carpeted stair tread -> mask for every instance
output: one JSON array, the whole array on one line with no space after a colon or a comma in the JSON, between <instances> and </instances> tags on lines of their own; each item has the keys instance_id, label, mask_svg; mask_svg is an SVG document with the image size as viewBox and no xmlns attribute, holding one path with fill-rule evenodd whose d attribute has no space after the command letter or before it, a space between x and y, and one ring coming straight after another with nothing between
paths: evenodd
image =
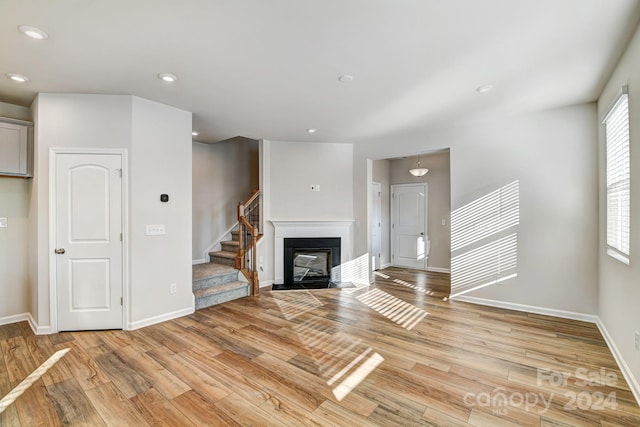
<instances>
[{"instance_id":1,"label":"carpeted stair tread","mask_svg":"<svg viewBox=\"0 0 640 427\"><path fill-rule=\"evenodd\" d=\"M231 290L243 288L248 287L248 283L239 281L235 281L233 282L227 283L214 286L209 288L201 289L194 291L195 298L199 298L214 294L225 292Z\"/></svg>"},{"instance_id":2,"label":"carpeted stair tread","mask_svg":"<svg viewBox=\"0 0 640 427\"><path fill-rule=\"evenodd\" d=\"M202 264L197 264L192 266L192 280L198 280L205 279L210 277L215 276L233 273L238 272L235 268L225 265L213 263L204 263Z\"/></svg>"},{"instance_id":3,"label":"carpeted stair tread","mask_svg":"<svg viewBox=\"0 0 640 427\"><path fill-rule=\"evenodd\" d=\"M211 287L199 289L194 291L195 301L195 309L197 310L245 297L249 296L249 287L248 283L239 281L234 281L215 285Z\"/></svg>"},{"instance_id":4,"label":"carpeted stair tread","mask_svg":"<svg viewBox=\"0 0 640 427\"><path fill-rule=\"evenodd\" d=\"M208 253L211 256L216 256L221 258L234 259L237 257L237 252L223 251L216 251Z\"/></svg>"}]
</instances>

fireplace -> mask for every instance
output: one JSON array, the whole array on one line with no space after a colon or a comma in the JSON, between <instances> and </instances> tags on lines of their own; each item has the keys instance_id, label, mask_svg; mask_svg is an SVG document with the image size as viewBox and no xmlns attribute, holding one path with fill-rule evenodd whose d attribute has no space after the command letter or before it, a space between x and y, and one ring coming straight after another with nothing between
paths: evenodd
<instances>
[{"instance_id":1,"label":"fireplace","mask_svg":"<svg viewBox=\"0 0 640 427\"><path fill-rule=\"evenodd\" d=\"M331 273L340 265L341 255L341 238L319 238L315 237L311 238L284 238L284 284L296 287L303 288L331 287L332 282L339 282L340 278Z\"/></svg>"}]
</instances>

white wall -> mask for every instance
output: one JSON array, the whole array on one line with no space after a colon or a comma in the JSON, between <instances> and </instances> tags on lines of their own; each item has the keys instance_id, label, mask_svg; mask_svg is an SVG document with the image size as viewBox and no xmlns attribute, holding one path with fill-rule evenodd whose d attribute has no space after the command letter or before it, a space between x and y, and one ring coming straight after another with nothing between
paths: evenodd
<instances>
[{"instance_id":1,"label":"white wall","mask_svg":"<svg viewBox=\"0 0 640 427\"><path fill-rule=\"evenodd\" d=\"M210 246L221 239L229 228L237 222L237 204L250 196L252 190L258 186L258 142L247 140L237 141L233 140L212 144L193 143L193 234L192 257L194 261L209 261L208 257L205 253Z\"/></svg>"},{"instance_id":2,"label":"white wall","mask_svg":"<svg viewBox=\"0 0 640 427\"><path fill-rule=\"evenodd\" d=\"M629 85L631 180L631 223L630 264L626 265L614 259L606 254L606 161L603 126L600 126L599 140L600 144L599 159L600 178L599 182L600 196L599 202L600 222L600 243L598 247L599 259L599 316L620 354L630 369L636 381L636 388L640 380L640 352L636 351L634 345L634 331L640 331L640 311L637 306L640 299L640 198L640 32L636 32L627 49L605 87L598 103L598 124L600 122L620 92L622 85Z\"/></svg>"},{"instance_id":3,"label":"white wall","mask_svg":"<svg viewBox=\"0 0 640 427\"><path fill-rule=\"evenodd\" d=\"M429 134L411 135L392 141L371 141L354 146L355 204L356 220L365 220L367 178L367 159L388 158L450 147L452 210L517 179L520 183L520 214L518 258L518 277L500 286L493 286L471 293L474 297L567 311L592 314L597 312L597 225L597 149L595 103L576 106L517 117L505 117L483 123L436 131ZM356 228L356 250L367 251L367 232Z\"/></svg>"},{"instance_id":4,"label":"white wall","mask_svg":"<svg viewBox=\"0 0 640 427\"><path fill-rule=\"evenodd\" d=\"M192 242L192 113L133 96L132 101L132 143L130 163L130 191L131 281L130 286L131 298L130 312L133 328L185 314L194 310L192 287L191 252ZM145 224L166 224L166 236L145 236ZM166 204L160 201L160 194L169 194L169 200ZM170 294L170 286L174 282L177 286L177 294Z\"/></svg>"},{"instance_id":5,"label":"white wall","mask_svg":"<svg viewBox=\"0 0 640 427\"><path fill-rule=\"evenodd\" d=\"M269 221L274 220L308 221L337 220L353 220L353 168L352 145L331 143L303 143L268 141L261 141L261 187L264 191L264 208L265 234L259 246L258 253L263 259L263 270L260 274L260 281L268 283L274 280L274 266L273 251L274 246L273 227ZM310 185L320 185L320 192L311 192Z\"/></svg>"},{"instance_id":6,"label":"white wall","mask_svg":"<svg viewBox=\"0 0 640 427\"><path fill-rule=\"evenodd\" d=\"M0 324L12 322L16 316L22 316L30 311L30 290L28 278L28 223L30 195L32 180L4 177L0 177L0 217L8 217L8 228L0 228L0 296ZM31 120L31 109L11 104L0 102L0 117L24 120Z\"/></svg>"},{"instance_id":7,"label":"white wall","mask_svg":"<svg viewBox=\"0 0 640 427\"><path fill-rule=\"evenodd\" d=\"M49 305L49 265L50 257L49 224L49 151L52 147L121 148L129 150L129 187L130 281L129 322L140 324L171 313L193 310L190 263L191 238L191 113L130 96L108 95L39 94L32 106L35 125L35 172L30 204L30 269L29 278L32 291L31 312L42 333L46 332L51 325ZM144 224L166 224L167 236L144 237ZM172 195L171 203L161 205L159 197L162 192ZM177 295L169 295L169 283L178 283Z\"/></svg>"},{"instance_id":8,"label":"white wall","mask_svg":"<svg viewBox=\"0 0 640 427\"><path fill-rule=\"evenodd\" d=\"M348 144L320 143L271 142L271 219L313 220L324 219L350 220L353 215L352 156L352 146ZM314 192L310 190L311 185L320 185L320 192Z\"/></svg>"},{"instance_id":9,"label":"white wall","mask_svg":"<svg viewBox=\"0 0 640 427\"><path fill-rule=\"evenodd\" d=\"M390 172L390 181L392 185L399 184L428 183L428 237L432 243L427 263L429 268L434 268L440 270L449 270L451 259L450 228L450 208L451 204L450 189L450 158L448 150L443 152L432 153L420 156L421 166L429 169L428 173L422 177L414 177L407 171L416 166L417 157L410 157L406 159L396 159L391 161Z\"/></svg>"}]
</instances>

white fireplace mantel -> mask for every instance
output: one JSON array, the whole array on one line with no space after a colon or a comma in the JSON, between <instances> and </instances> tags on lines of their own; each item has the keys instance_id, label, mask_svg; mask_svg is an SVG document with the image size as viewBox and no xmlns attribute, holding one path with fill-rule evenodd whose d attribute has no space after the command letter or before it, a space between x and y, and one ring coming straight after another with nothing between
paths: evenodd
<instances>
[{"instance_id":1,"label":"white fireplace mantel","mask_svg":"<svg viewBox=\"0 0 640 427\"><path fill-rule=\"evenodd\" d=\"M339 237L341 240L341 264L351 260L353 253L352 245L353 225L355 221L351 220L321 220L317 221L277 220L270 220L274 227L274 238L275 284L282 284L284 281L284 238L296 238Z\"/></svg>"}]
</instances>

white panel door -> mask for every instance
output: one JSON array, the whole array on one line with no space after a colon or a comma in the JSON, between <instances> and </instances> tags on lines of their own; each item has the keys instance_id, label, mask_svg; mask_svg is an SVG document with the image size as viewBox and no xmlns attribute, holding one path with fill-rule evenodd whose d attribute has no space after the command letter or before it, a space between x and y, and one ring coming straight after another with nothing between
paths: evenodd
<instances>
[{"instance_id":1,"label":"white panel door","mask_svg":"<svg viewBox=\"0 0 640 427\"><path fill-rule=\"evenodd\" d=\"M426 214L427 192L426 184L412 184L408 185L392 185L392 262L394 266L422 269L426 269Z\"/></svg>"},{"instance_id":2,"label":"white panel door","mask_svg":"<svg viewBox=\"0 0 640 427\"><path fill-rule=\"evenodd\" d=\"M56 282L58 330L71 330L121 329L123 324L122 311L123 279L122 248L121 236L122 230L122 156L118 154L67 154L57 153L56 158Z\"/></svg>"},{"instance_id":3,"label":"white panel door","mask_svg":"<svg viewBox=\"0 0 640 427\"><path fill-rule=\"evenodd\" d=\"M382 238L381 229L381 184L373 181L372 186L372 209L371 232L371 244L372 270L377 270L380 268L381 248L381 236Z\"/></svg>"}]
</instances>

